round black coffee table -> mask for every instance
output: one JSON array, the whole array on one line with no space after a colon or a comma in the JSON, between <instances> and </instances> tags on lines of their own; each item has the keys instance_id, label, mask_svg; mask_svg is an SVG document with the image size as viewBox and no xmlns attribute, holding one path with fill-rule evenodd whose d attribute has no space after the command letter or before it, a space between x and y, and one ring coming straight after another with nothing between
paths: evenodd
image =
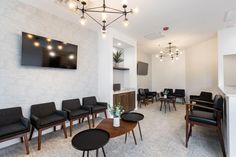
<instances>
[{"instance_id":1,"label":"round black coffee table","mask_svg":"<svg viewBox=\"0 0 236 157\"><path fill-rule=\"evenodd\" d=\"M83 151L83 157L84 157L86 150L87 152L87 157L89 157L89 151L95 150L97 151L96 156L98 157L98 149L102 148L102 149L104 156L105 157L106 157L106 155L103 146L107 144L109 140L110 136L108 132L104 130L100 129L90 129L83 131L74 136L72 140L72 146L77 149Z\"/></svg>"},{"instance_id":2,"label":"round black coffee table","mask_svg":"<svg viewBox=\"0 0 236 157\"><path fill-rule=\"evenodd\" d=\"M143 120L144 119L144 115L140 113L132 112L126 112L128 113L123 113L121 116L121 118L125 121L138 123L139 131L141 139L142 141L143 139L141 129L139 121ZM126 137L127 139L127 135L126 133Z\"/></svg>"}]
</instances>

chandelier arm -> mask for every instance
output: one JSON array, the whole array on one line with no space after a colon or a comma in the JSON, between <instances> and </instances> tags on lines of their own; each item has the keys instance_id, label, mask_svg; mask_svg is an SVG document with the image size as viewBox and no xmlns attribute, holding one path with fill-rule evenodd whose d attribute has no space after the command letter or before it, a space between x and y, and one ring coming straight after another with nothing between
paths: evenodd
<instances>
[{"instance_id":1,"label":"chandelier arm","mask_svg":"<svg viewBox=\"0 0 236 157\"><path fill-rule=\"evenodd\" d=\"M105 11L91 10L85 10L85 12L91 12L104 13L112 13L119 14L123 14L123 12L119 12L111 11Z\"/></svg>"},{"instance_id":2,"label":"chandelier arm","mask_svg":"<svg viewBox=\"0 0 236 157\"><path fill-rule=\"evenodd\" d=\"M109 7L106 8L119 12L124 13L122 10L117 9Z\"/></svg>"},{"instance_id":3,"label":"chandelier arm","mask_svg":"<svg viewBox=\"0 0 236 157\"><path fill-rule=\"evenodd\" d=\"M103 8L103 6L99 6L99 7L87 8L86 11L93 10L94 9L98 9Z\"/></svg>"},{"instance_id":4,"label":"chandelier arm","mask_svg":"<svg viewBox=\"0 0 236 157\"><path fill-rule=\"evenodd\" d=\"M86 12L84 13L93 20L102 27L104 26L94 18L91 16Z\"/></svg>"},{"instance_id":5,"label":"chandelier arm","mask_svg":"<svg viewBox=\"0 0 236 157\"><path fill-rule=\"evenodd\" d=\"M118 17L106 25L106 27L110 25L119 19L123 16L124 16L123 13L122 15Z\"/></svg>"}]
</instances>

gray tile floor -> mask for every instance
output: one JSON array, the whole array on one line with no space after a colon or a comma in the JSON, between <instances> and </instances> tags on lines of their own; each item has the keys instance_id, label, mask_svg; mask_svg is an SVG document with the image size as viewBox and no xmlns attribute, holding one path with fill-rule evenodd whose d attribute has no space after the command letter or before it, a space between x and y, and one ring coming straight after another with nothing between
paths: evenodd
<instances>
[{"instance_id":1,"label":"gray tile floor","mask_svg":"<svg viewBox=\"0 0 236 157\"><path fill-rule=\"evenodd\" d=\"M193 134L189 142L189 147L185 148L184 144L185 140L185 122L184 118L185 112L185 106L179 104L176 111L169 112L168 109L166 114L163 112L159 111L160 103L154 103L137 110L145 115L145 119L141 123L144 141L140 140L138 129L135 130L138 145L136 146L131 135L128 137L127 144L124 144L124 136L112 139L109 142L104 148L108 157L221 157L222 155L216 132L211 129L195 126L193 129ZM75 150L71 145L71 137L65 139L62 131L59 130L55 133L51 133L47 135L43 136L42 147L41 151L37 151L37 139L30 140L30 155L27 157L77 157L82 156L82 152ZM28 156L24 154L24 145L20 144L15 145L0 150L0 157L17 157ZM74 134L88 128L86 123L75 127ZM95 152L91 152L90 156L95 157ZM102 156L101 150L99 155ZM96 122L99 123L100 119Z\"/></svg>"}]
</instances>

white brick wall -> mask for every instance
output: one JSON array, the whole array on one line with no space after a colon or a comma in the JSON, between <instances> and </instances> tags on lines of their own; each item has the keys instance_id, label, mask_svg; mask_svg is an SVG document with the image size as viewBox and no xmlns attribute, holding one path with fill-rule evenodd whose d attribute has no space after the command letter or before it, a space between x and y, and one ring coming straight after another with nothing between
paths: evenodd
<instances>
[{"instance_id":1,"label":"white brick wall","mask_svg":"<svg viewBox=\"0 0 236 157\"><path fill-rule=\"evenodd\" d=\"M97 96L98 87L97 52L97 44L98 40L97 33L94 32L81 27L77 25L54 16L22 3L16 0L0 0L0 108L4 108L17 106L21 106L26 117L29 117L30 106L33 104L54 101L59 109L61 108L61 102L63 99L76 98L93 95ZM78 45L78 70L70 70L47 68L21 66L21 35L22 31L28 32Z\"/></svg>"}]
</instances>

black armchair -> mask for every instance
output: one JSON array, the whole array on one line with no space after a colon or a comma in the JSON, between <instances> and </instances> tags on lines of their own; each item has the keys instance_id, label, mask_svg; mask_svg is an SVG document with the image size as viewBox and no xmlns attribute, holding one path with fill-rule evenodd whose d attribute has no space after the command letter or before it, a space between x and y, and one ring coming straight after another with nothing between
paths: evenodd
<instances>
[{"instance_id":1,"label":"black armchair","mask_svg":"<svg viewBox=\"0 0 236 157\"><path fill-rule=\"evenodd\" d=\"M148 100L146 99L146 95L144 89L140 88L139 90L138 88L138 93L137 97L138 103L141 109L143 103L145 106L148 104Z\"/></svg>"},{"instance_id":2,"label":"black armchair","mask_svg":"<svg viewBox=\"0 0 236 157\"><path fill-rule=\"evenodd\" d=\"M144 89L144 91L147 97L151 97L153 101L154 97L157 102L158 93L157 95L157 92L149 91L149 89Z\"/></svg>"},{"instance_id":3,"label":"black armchair","mask_svg":"<svg viewBox=\"0 0 236 157\"><path fill-rule=\"evenodd\" d=\"M21 107L16 107L12 108L0 109L0 142L2 142L16 138L20 138L22 143L23 142L25 143L26 153L27 154L29 154L29 148L27 134L30 130L30 124L29 120L23 117L22 111Z\"/></svg>"},{"instance_id":4,"label":"black armchair","mask_svg":"<svg viewBox=\"0 0 236 157\"><path fill-rule=\"evenodd\" d=\"M175 89L175 93L174 91L173 96L175 96L175 98L179 98L183 100L182 101L184 104L186 102L185 97L185 90L183 89Z\"/></svg>"},{"instance_id":5,"label":"black armchair","mask_svg":"<svg viewBox=\"0 0 236 157\"><path fill-rule=\"evenodd\" d=\"M90 96L92 97L86 97L82 99L83 105L84 108L89 109L91 114L92 114L92 118L93 128L95 125L95 117L97 117L97 114L103 112L104 112L105 116L106 119L107 117L107 112L106 114L107 106L108 104L104 102L97 102L96 97L94 96Z\"/></svg>"},{"instance_id":6,"label":"black armchair","mask_svg":"<svg viewBox=\"0 0 236 157\"><path fill-rule=\"evenodd\" d=\"M90 120L89 116L90 114L90 110L87 108L83 108L85 107L81 106L80 99L72 99L68 100L63 100L62 103L62 110L67 112L67 118L70 122L70 136L72 136L73 122L73 121L77 120L79 121L78 123L80 122L80 118L84 118L87 117L89 128L91 128L90 125Z\"/></svg>"},{"instance_id":7,"label":"black armchair","mask_svg":"<svg viewBox=\"0 0 236 157\"><path fill-rule=\"evenodd\" d=\"M208 107L196 104L186 104L186 147L188 147L188 142L190 137L192 133L192 129L193 125L197 125L207 127L215 128L217 131L223 154L224 157L226 157L226 156L223 137L221 127L222 116L223 106L223 97L220 95L216 95L213 102L213 108ZM202 111L193 109L193 107L197 107L207 109L212 111L210 112Z\"/></svg>"},{"instance_id":8,"label":"black armchair","mask_svg":"<svg viewBox=\"0 0 236 157\"><path fill-rule=\"evenodd\" d=\"M66 112L56 110L55 104L54 102L50 102L48 103L33 105L31 107L31 116L30 116L32 127L30 136L30 140L31 140L35 127L38 131L38 150L42 149L41 148L41 141L42 131L51 127L54 127L54 131L56 131L56 126L61 124L64 132L65 138L67 138L66 128L65 123L67 116Z\"/></svg>"}]
</instances>

